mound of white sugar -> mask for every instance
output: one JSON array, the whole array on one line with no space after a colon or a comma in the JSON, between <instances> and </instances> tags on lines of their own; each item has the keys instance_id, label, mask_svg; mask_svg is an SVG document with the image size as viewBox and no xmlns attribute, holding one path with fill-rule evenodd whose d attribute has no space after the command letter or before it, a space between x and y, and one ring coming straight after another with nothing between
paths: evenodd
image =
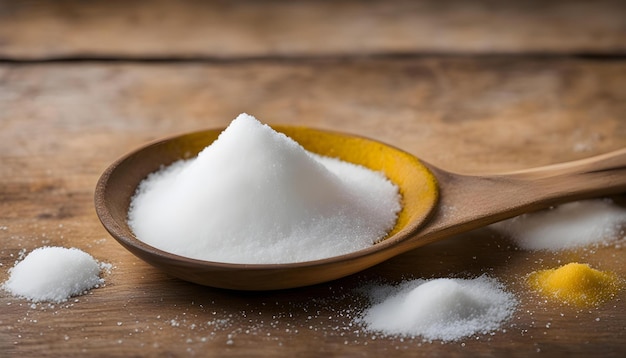
<instances>
[{"instance_id":1,"label":"mound of white sugar","mask_svg":"<svg viewBox=\"0 0 626 358\"><path fill-rule=\"evenodd\" d=\"M544 250L555 251L578 247L601 242L617 237L626 223L626 209L616 205L609 199L593 199L568 203L547 210L526 214L491 225L497 230L505 233L514 239L518 246L527 250Z\"/></svg>"},{"instance_id":2,"label":"mound of white sugar","mask_svg":"<svg viewBox=\"0 0 626 358\"><path fill-rule=\"evenodd\" d=\"M100 265L92 256L76 248L48 247L43 247L34 250L23 259L10 269L10 277L1 287L15 296L26 298L35 302L47 301L54 302L62 302L73 296L79 295L103 283L103 279L99 278Z\"/></svg>"},{"instance_id":3,"label":"mound of white sugar","mask_svg":"<svg viewBox=\"0 0 626 358\"><path fill-rule=\"evenodd\" d=\"M511 316L517 303L513 295L503 290L499 282L484 276L473 279L454 279L412 280L397 286L376 286L367 290L373 305L365 311L360 320L367 330L405 337L422 337L426 340L434 340L453 341L476 334L485 334L500 328L501 324Z\"/></svg>"},{"instance_id":4,"label":"mound of white sugar","mask_svg":"<svg viewBox=\"0 0 626 358\"><path fill-rule=\"evenodd\" d=\"M381 173L335 159L322 157L309 152L293 140L243 113L236 118L220 136L193 159L176 163L148 176L140 185L132 200L127 220L137 238L156 248L183 256L203 260L234 263L284 263L314 260L353 252L370 246L394 227L401 206L398 188Z\"/></svg>"}]
</instances>

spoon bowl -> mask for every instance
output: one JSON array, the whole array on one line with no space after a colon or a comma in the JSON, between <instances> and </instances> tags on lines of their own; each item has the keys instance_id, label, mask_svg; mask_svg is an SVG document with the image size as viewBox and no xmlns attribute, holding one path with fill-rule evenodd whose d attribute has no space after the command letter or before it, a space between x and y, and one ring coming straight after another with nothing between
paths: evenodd
<instances>
[{"instance_id":1,"label":"spoon bowl","mask_svg":"<svg viewBox=\"0 0 626 358\"><path fill-rule=\"evenodd\" d=\"M271 290L305 286L334 280L366 269L404 252L443 238L518 215L570 200L626 192L626 149L583 160L517 172L492 175L472 176L451 173L421 161L412 155L394 147L366 138L341 133L294 126L272 126L276 131L284 133L312 152L357 164L382 172L399 187L402 198L402 208L395 226L384 239L368 248L347 254L313 261L279 264L236 264L198 260L177 255L157 249L136 238L127 222L129 205L139 183L151 173L178 160L192 158L217 138L223 129L209 130L176 136L150 144L123 157L107 168L98 181L95 192L95 205L98 217L107 231L128 250L146 262L171 275L187 281L214 287L242 290Z\"/></svg>"},{"instance_id":2,"label":"spoon bowl","mask_svg":"<svg viewBox=\"0 0 626 358\"><path fill-rule=\"evenodd\" d=\"M339 278L375 265L388 257L373 254L380 249L411 236L435 208L438 197L436 179L417 158L396 148L365 138L334 132L287 126L271 126L274 130L284 133L302 145L305 149L321 155L338 158L382 172L399 187L403 202L396 225L383 241L367 249L345 255L315 261L281 264L235 264L197 260L173 254L153 247L137 239L127 223L129 205L138 185L149 174L178 160L192 158L217 138L223 129L201 131L161 140L131 153L112 164L102 175L96 187L95 200L97 213L103 225L116 240L138 257L169 274L184 280L215 287L248 290L261 290L287 288L314 284Z\"/></svg>"}]
</instances>

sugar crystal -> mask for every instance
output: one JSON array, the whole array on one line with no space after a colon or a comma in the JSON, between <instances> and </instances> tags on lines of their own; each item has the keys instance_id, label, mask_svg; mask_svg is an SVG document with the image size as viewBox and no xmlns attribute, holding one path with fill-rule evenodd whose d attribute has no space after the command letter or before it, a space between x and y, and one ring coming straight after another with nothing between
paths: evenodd
<instances>
[{"instance_id":1,"label":"sugar crystal","mask_svg":"<svg viewBox=\"0 0 626 358\"><path fill-rule=\"evenodd\" d=\"M236 118L220 136L193 159L177 162L147 177L140 185L132 201L128 216L130 225L137 238L157 248L186 257L204 260L234 263L282 263L308 261L344 254L369 247L394 227L401 206L397 187L381 173L357 165L311 153L293 140L246 114L242 114Z\"/></svg>"},{"instance_id":2,"label":"sugar crystal","mask_svg":"<svg viewBox=\"0 0 626 358\"><path fill-rule=\"evenodd\" d=\"M49 247L42 247L34 250L23 259L10 269L10 277L1 287L15 296L26 298L34 302L48 301L60 303L73 296L79 295L92 288L96 287L104 282L99 276L101 266L93 257L85 252L75 248Z\"/></svg>"},{"instance_id":3,"label":"sugar crystal","mask_svg":"<svg viewBox=\"0 0 626 358\"><path fill-rule=\"evenodd\" d=\"M498 329L503 322L511 316L517 303L513 295L503 290L500 284L495 280L484 276L473 279L453 279L443 278L428 280L409 280L397 286L374 286L367 290L373 305L366 310L360 321L371 331L376 331L384 334L411 337L420 336L427 340L452 341L475 334L485 334Z\"/></svg>"},{"instance_id":4,"label":"sugar crystal","mask_svg":"<svg viewBox=\"0 0 626 358\"><path fill-rule=\"evenodd\" d=\"M536 250L559 251L604 242L617 237L626 221L626 209L614 204L611 199L592 199L563 204L550 209L526 214L494 224L492 227L511 236L521 248L529 250Z\"/></svg>"}]
</instances>

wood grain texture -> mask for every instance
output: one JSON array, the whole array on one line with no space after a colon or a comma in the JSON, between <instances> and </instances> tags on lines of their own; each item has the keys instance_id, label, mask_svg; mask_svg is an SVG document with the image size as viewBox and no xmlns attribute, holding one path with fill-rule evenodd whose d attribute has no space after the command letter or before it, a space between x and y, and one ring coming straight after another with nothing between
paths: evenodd
<instances>
[{"instance_id":1,"label":"wood grain texture","mask_svg":"<svg viewBox=\"0 0 626 358\"><path fill-rule=\"evenodd\" d=\"M0 3L0 57L12 59L41 59L74 57L179 58L304 57L370 55L393 53L451 53L455 54L528 53L566 54L577 53L612 55L626 53L626 6L623 1L615 0L498 1L494 0L467 1L411 0L375 1L342 0L338 1L192 1L85 1L5 0Z\"/></svg>"},{"instance_id":2,"label":"wood grain texture","mask_svg":"<svg viewBox=\"0 0 626 358\"><path fill-rule=\"evenodd\" d=\"M356 275L330 283L286 291L245 293L202 287L171 278L134 257L107 234L94 213L93 192L98 177L116 158L150 141L175 134L227 125L239 112L249 112L265 122L304 125L358 134L392 144L444 169L471 174L511 171L587 157L626 147L626 21L626 2L615 0L583 1L402 0L384 1L152 1L0 0L0 61L0 89L0 282L7 280L8 271L23 254L43 245L77 247L114 266L104 277L107 285L61 304L32 304L0 290L0 356L10 356L303 356L527 356L531 355L619 357L626 348L626 289L604 306L581 310L548 301L529 290L523 279L529 272L576 261L626 277L623 231L615 243L556 253L524 251L492 228L483 228L414 250ZM518 297L519 306L501 331L447 343L375 336L352 321L368 305L361 288L375 282L397 283L407 278L472 277L485 274L496 278ZM618 205L626 206L626 196L613 197Z\"/></svg>"},{"instance_id":3,"label":"wood grain texture","mask_svg":"<svg viewBox=\"0 0 626 358\"><path fill-rule=\"evenodd\" d=\"M59 305L35 304L0 292L0 352L9 356L83 356L88 353L100 356L252 356L377 356L393 354L399 356L528 355L538 353L580 356L617 356L625 349L626 292L601 307L581 310L546 301L527 289L522 278L531 271L578 260L625 277L623 238L616 244L552 254L519 250L506 237L486 228L417 249L359 274L327 284L288 291L245 293L206 288L170 278L137 259L109 237L98 221L93 206L93 190L100 173L119 156L151 140L188 131L223 126L244 110L266 122L307 125L364 135L394 145L443 168L468 173L507 171L582 158L626 146L626 66L625 62L545 58L440 59L435 57L391 60L251 61L243 63L187 64L67 63L45 64L2 64L0 73L0 282L20 255L42 245L77 247L114 266L103 287ZM521 301L506 330L445 344L390 337L373 337L351 321L367 305L359 290L365 285L379 281L396 283L406 278L463 277L487 274L502 281Z\"/></svg>"}]
</instances>

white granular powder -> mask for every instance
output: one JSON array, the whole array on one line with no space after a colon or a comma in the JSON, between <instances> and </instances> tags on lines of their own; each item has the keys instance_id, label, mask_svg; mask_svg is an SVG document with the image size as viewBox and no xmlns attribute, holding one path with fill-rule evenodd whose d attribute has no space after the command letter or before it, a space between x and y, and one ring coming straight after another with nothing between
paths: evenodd
<instances>
[{"instance_id":1,"label":"white granular powder","mask_svg":"<svg viewBox=\"0 0 626 358\"><path fill-rule=\"evenodd\" d=\"M429 280L415 280L407 281L397 286L375 286L367 290L373 305L367 309L359 320L368 330L388 335L406 337L421 337L426 340L434 340L453 341L476 334L484 334L497 330L513 313L517 303L513 295L503 290L502 285L495 280L484 276L473 279L450 279L444 278Z\"/></svg>"},{"instance_id":2,"label":"white granular powder","mask_svg":"<svg viewBox=\"0 0 626 358\"><path fill-rule=\"evenodd\" d=\"M34 302L48 301L53 302L62 302L73 296L79 295L103 283L103 279L99 277L101 266L92 256L76 248L48 247L42 247L32 251L25 258L10 269L10 277L1 287L15 296L26 298Z\"/></svg>"},{"instance_id":3,"label":"white granular powder","mask_svg":"<svg viewBox=\"0 0 626 358\"><path fill-rule=\"evenodd\" d=\"M617 237L626 222L626 209L615 205L611 199L593 199L568 203L547 210L526 214L491 225L497 230L503 232L512 237L520 248L528 250L541 250L556 251L579 247L587 245L600 243Z\"/></svg>"},{"instance_id":4,"label":"white granular powder","mask_svg":"<svg viewBox=\"0 0 626 358\"><path fill-rule=\"evenodd\" d=\"M129 224L137 238L156 248L183 256L203 260L234 263L284 263L314 260L353 252L370 246L392 229L401 206L398 188L382 174L357 165L310 153L293 140L246 114L240 114L217 139L194 159L177 162L147 177L140 185L131 203L128 218Z\"/></svg>"}]
</instances>

